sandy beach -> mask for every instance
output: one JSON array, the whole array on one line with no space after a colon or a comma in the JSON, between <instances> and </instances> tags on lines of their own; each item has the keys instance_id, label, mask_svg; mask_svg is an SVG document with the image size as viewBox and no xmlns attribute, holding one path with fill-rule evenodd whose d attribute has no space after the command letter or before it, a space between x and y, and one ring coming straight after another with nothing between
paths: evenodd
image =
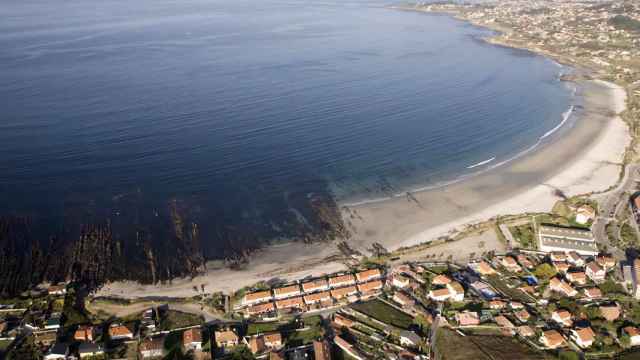
<instances>
[{"instance_id":1,"label":"sandy beach","mask_svg":"<svg viewBox=\"0 0 640 360\"><path fill-rule=\"evenodd\" d=\"M625 107L625 91L616 85L601 81L582 81L580 85L584 107L575 111L574 118L535 150L513 161L474 177L440 188L413 193L414 201L403 196L378 202L347 207L342 215L354 234L350 242L351 247L367 253L366 249L375 241L390 249L415 245L449 234L466 225L487 220L498 215L549 211L559 198L558 190L568 196L606 190L616 183L622 168L622 159L630 138L626 124L617 116ZM313 244L292 243L269 247L254 254L247 268L238 271L210 266L207 273L192 279L176 279L170 284L144 285L132 282L118 282L105 285L96 295L135 298L152 296L187 297L197 295L192 286L204 284L207 291L231 292L259 281L299 279L338 271L345 268L344 264L328 259L339 252L334 244ZM440 246L438 252L456 252L460 244L451 247Z\"/></svg>"}]
</instances>

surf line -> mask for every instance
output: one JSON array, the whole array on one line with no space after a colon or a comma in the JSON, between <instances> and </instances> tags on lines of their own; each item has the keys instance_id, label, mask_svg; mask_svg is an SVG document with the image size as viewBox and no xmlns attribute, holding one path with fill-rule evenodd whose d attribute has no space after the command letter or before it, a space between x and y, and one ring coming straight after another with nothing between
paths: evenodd
<instances>
[{"instance_id":1,"label":"surf line","mask_svg":"<svg viewBox=\"0 0 640 360\"><path fill-rule=\"evenodd\" d=\"M492 158L485 160L469 166L467 166L467 169L473 169L473 168L481 166L489 163L495 160L495 157L492 157Z\"/></svg>"},{"instance_id":2,"label":"surf line","mask_svg":"<svg viewBox=\"0 0 640 360\"><path fill-rule=\"evenodd\" d=\"M540 137L540 141L546 138L554 133L562 127L569 119L574 109L574 105L571 105L569 109L563 113L563 118L561 122L552 129L550 130Z\"/></svg>"}]
</instances>

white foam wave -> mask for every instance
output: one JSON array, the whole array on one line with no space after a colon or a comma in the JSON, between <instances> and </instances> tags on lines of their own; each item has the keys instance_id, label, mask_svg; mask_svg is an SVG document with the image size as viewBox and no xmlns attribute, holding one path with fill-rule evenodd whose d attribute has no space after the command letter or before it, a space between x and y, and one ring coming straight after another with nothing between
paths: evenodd
<instances>
[{"instance_id":1,"label":"white foam wave","mask_svg":"<svg viewBox=\"0 0 640 360\"><path fill-rule=\"evenodd\" d=\"M343 206L354 207L361 205L384 202L385 201L395 198L407 196L408 194L421 192L440 188L463 181L473 176L481 174L502 166L526 155L533 151L544 142L543 140L557 131L569 120L574 108L572 104L568 110L563 113L563 118L561 122L543 135L531 146L518 153L513 156L502 161L491 165L486 168L476 172L462 175L452 180L447 181L411 189L388 196L384 197L368 199L360 201L342 204ZM479 164L485 163L485 164L495 159L495 157L474 165L480 166Z\"/></svg>"},{"instance_id":2,"label":"white foam wave","mask_svg":"<svg viewBox=\"0 0 640 360\"><path fill-rule=\"evenodd\" d=\"M544 139L551 135L561 128L566 122L570 117L573 111L574 107L575 106L571 105L568 110L563 113L563 118L561 122L552 129L548 131L543 135L540 138L540 140Z\"/></svg>"},{"instance_id":3,"label":"white foam wave","mask_svg":"<svg viewBox=\"0 0 640 360\"><path fill-rule=\"evenodd\" d=\"M489 163L495 160L495 157L491 157L491 158L477 163L466 167L468 168L466 169L472 169Z\"/></svg>"}]
</instances>

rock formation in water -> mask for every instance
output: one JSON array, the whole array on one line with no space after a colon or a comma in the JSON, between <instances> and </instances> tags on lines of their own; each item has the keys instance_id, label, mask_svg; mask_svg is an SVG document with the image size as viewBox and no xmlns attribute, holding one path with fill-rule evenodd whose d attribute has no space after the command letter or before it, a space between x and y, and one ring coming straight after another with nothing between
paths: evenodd
<instances>
[{"instance_id":1,"label":"rock formation in water","mask_svg":"<svg viewBox=\"0 0 640 360\"><path fill-rule=\"evenodd\" d=\"M133 280L145 283L165 282L177 277L194 276L204 270L206 260L223 258L232 267L245 263L251 252L267 244L273 238L286 238L311 242L349 237L336 205L330 196L289 197L281 203L274 204L274 209L286 209L278 216L241 216L239 212L201 200L174 198L159 204L144 198L140 193L118 196L99 206L96 201L76 202L66 205L61 223L38 215L0 217L0 295L14 295L43 282L76 281L94 290L107 281Z\"/></svg>"}]
</instances>

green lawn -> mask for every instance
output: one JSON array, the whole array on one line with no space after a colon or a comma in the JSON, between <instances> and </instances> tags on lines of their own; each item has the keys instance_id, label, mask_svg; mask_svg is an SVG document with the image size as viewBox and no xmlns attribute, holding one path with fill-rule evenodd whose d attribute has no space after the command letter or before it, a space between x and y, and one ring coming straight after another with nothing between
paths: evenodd
<instances>
[{"instance_id":1,"label":"green lawn","mask_svg":"<svg viewBox=\"0 0 640 360\"><path fill-rule=\"evenodd\" d=\"M384 323L389 324L402 329L407 329L412 324L413 320L411 316L394 308L379 300L375 299L364 303L358 303L351 305L352 308L373 318Z\"/></svg>"}]
</instances>

